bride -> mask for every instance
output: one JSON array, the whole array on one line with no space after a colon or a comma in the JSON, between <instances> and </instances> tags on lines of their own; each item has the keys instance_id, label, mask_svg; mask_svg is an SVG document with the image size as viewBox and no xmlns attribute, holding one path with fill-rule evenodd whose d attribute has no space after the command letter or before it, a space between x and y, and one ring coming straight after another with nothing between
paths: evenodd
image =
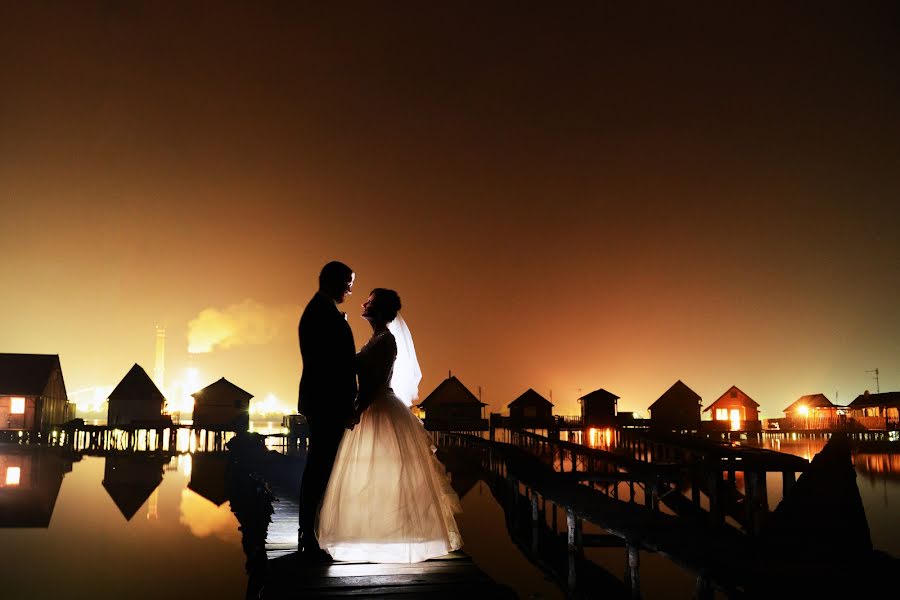
<instances>
[{"instance_id":1,"label":"bride","mask_svg":"<svg viewBox=\"0 0 900 600\"><path fill-rule=\"evenodd\" d=\"M421 375L409 331L398 312L401 306L398 294L392 290L379 288L372 291L363 306L363 316L373 326L373 335L357 354L359 389L356 411L359 421L342 439L320 511L317 532L319 543L335 560L392 563L412 563L444 555L463 546L454 515L462 509L444 468L434 455L435 450L420 420L411 413L409 406L416 398Z\"/></svg>"}]
</instances>

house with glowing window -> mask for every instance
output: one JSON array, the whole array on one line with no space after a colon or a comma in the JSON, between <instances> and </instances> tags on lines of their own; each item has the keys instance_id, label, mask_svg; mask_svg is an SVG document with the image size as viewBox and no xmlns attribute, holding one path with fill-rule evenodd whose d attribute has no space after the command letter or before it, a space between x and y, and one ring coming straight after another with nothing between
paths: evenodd
<instances>
[{"instance_id":1,"label":"house with glowing window","mask_svg":"<svg viewBox=\"0 0 900 600\"><path fill-rule=\"evenodd\" d=\"M247 431L249 427L249 403L253 395L223 378L192 394L194 399L193 426L198 429L220 429L232 431Z\"/></svg>"},{"instance_id":2,"label":"house with glowing window","mask_svg":"<svg viewBox=\"0 0 900 600\"><path fill-rule=\"evenodd\" d=\"M835 405L822 393L803 396L784 409L785 416L781 424L782 429L793 430L827 430L839 428L843 423L839 411L839 407Z\"/></svg>"},{"instance_id":3,"label":"house with glowing window","mask_svg":"<svg viewBox=\"0 0 900 600\"><path fill-rule=\"evenodd\" d=\"M58 355L24 354L1 353L0 358L0 431L28 431L32 432L45 431L75 417L75 404L69 402Z\"/></svg>"},{"instance_id":4,"label":"house with glowing window","mask_svg":"<svg viewBox=\"0 0 900 600\"><path fill-rule=\"evenodd\" d=\"M163 395L142 367L135 363L133 366L108 397L108 408L107 423L111 426L133 426L141 424L158 423L163 421L163 411L166 401Z\"/></svg>"},{"instance_id":5,"label":"house with glowing window","mask_svg":"<svg viewBox=\"0 0 900 600\"><path fill-rule=\"evenodd\" d=\"M701 397L679 379L649 407L650 417L650 426L651 430L684 432L699 431L701 418Z\"/></svg>"},{"instance_id":6,"label":"house with glowing window","mask_svg":"<svg viewBox=\"0 0 900 600\"><path fill-rule=\"evenodd\" d=\"M721 431L761 431L762 427L758 412L759 404L736 386L732 386L727 391L702 411L711 413L712 420L706 423L712 430Z\"/></svg>"},{"instance_id":7,"label":"house with glowing window","mask_svg":"<svg viewBox=\"0 0 900 600\"><path fill-rule=\"evenodd\" d=\"M900 392L872 393L865 391L846 407L852 420L867 429L878 430L893 430L900 429Z\"/></svg>"},{"instance_id":8,"label":"house with glowing window","mask_svg":"<svg viewBox=\"0 0 900 600\"><path fill-rule=\"evenodd\" d=\"M606 427L615 424L617 420L617 401L621 398L601 388L582 396L578 400L581 406L581 414L584 427Z\"/></svg>"},{"instance_id":9,"label":"house with glowing window","mask_svg":"<svg viewBox=\"0 0 900 600\"><path fill-rule=\"evenodd\" d=\"M451 374L442 382L421 402L416 407L418 415L422 418L426 429L430 430L455 431L483 431L488 429L488 422L483 414L485 403L481 402L458 378Z\"/></svg>"}]
</instances>

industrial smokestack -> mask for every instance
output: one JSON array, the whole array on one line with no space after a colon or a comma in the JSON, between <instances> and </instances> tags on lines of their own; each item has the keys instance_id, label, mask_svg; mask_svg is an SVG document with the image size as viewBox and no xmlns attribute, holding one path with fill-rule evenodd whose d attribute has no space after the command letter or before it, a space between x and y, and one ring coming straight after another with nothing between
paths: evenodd
<instances>
[{"instance_id":1,"label":"industrial smokestack","mask_svg":"<svg viewBox=\"0 0 900 600\"><path fill-rule=\"evenodd\" d=\"M157 325L156 330L155 362L154 366L153 377L154 382L161 391L164 390L165 380L165 327Z\"/></svg>"}]
</instances>

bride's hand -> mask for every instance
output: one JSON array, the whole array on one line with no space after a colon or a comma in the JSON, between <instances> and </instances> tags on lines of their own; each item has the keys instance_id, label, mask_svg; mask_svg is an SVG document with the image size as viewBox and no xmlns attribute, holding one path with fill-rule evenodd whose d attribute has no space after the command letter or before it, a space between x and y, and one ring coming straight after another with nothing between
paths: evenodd
<instances>
[{"instance_id":1,"label":"bride's hand","mask_svg":"<svg viewBox=\"0 0 900 600\"><path fill-rule=\"evenodd\" d=\"M350 430L353 430L355 426L360 422L360 418L359 414L354 411L347 423L346 428Z\"/></svg>"}]
</instances>

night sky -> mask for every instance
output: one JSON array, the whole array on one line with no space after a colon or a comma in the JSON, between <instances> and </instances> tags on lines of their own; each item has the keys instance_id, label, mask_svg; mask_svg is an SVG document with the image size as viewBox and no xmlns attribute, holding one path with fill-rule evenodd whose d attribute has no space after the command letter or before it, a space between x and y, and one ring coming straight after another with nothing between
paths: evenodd
<instances>
[{"instance_id":1,"label":"night sky","mask_svg":"<svg viewBox=\"0 0 900 600\"><path fill-rule=\"evenodd\" d=\"M218 347L191 360L203 386L223 376L262 399L270 393L294 407L300 367L295 324L325 261L342 259L358 273L347 308L359 347L371 333L358 308L373 286L398 289L423 368L422 397L452 371L497 412L529 387L552 397L558 414L577 413L576 397L601 387L620 395L620 410L642 412L679 378L703 397L704 407L735 384L761 404L764 417L775 417L800 395L821 392L842 405L876 384L868 370L880 368L882 391L900 389L900 13L895 2L750 2L494 3L369 2L333 8L293 2L4 2L0 7L0 281L0 352L59 353L69 392L116 383L136 361L152 372L156 323L167 325L167 378L174 379L187 367L189 323L231 316L244 325Z\"/></svg>"}]
</instances>

